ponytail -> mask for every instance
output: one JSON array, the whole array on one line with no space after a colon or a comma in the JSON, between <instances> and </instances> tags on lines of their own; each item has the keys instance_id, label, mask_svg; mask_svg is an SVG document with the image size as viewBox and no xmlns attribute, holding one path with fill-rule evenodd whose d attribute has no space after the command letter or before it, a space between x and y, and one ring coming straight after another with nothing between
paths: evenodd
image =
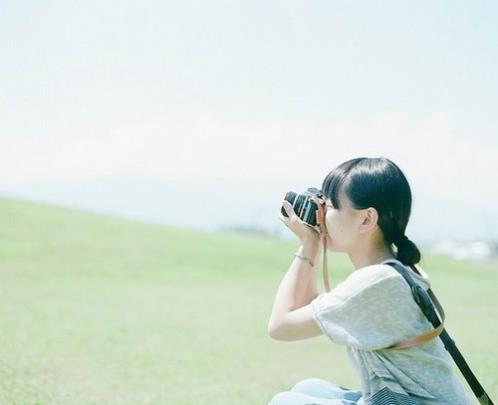
<instances>
[{"instance_id":1,"label":"ponytail","mask_svg":"<svg viewBox=\"0 0 498 405\"><path fill-rule=\"evenodd\" d=\"M397 259L407 266L412 266L420 262L421 258L421 254L419 248L405 235L403 235L393 242L397 248Z\"/></svg>"}]
</instances>

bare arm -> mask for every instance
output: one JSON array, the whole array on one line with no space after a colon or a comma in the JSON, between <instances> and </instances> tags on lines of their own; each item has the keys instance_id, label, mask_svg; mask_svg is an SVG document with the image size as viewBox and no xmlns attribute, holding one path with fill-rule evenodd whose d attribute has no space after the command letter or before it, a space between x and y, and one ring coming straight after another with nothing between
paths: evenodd
<instances>
[{"instance_id":1,"label":"bare arm","mask_svg":"<svg viewBox=\"0 0 498 405\"><path fill-rule=\"evenodd\" d=\"M297 309L309 304L316 295L316 272L309 262L298 258L294 257L290 266L287 272L284 276L279 286L274 302L272 311L269 322L269 330L276 329L287 314ZM311 258L316 258L319 248L318 243L302 243L297 252L297 254Z\"/></svg>"},{"instance_id":2,"label":"bare arm","mask_svg":"<svg viewBox=\"0 0 498 405\"><path fill-rule=\"evenodd\" d=\"M320 246L317 251L315 256L312 260L315 266L310 270L311 276L306 290L305 297L303 301L300 306L304 306L309 304L318 294L317 283L317 277L320 272L320 270L322 263L323 247L320 243Z\"/></svg>"}]
</instances>

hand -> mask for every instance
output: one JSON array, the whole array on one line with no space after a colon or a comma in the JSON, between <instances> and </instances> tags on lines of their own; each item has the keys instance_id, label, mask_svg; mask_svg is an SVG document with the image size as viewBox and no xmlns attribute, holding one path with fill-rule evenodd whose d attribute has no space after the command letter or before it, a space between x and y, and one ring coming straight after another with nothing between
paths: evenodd
<instances>
[{"instance_id":1,"label":"hand","mask_svg":"<svg viewBox=\"0 0 498 405\"><path fill-rule=\"evenodd\" d=\"M303 222L294 211L292 205L286 200L282 200L282 206L289 217L285 217L281 212L278 218L295 234L296 234L303 244L306 243L316 243L320 242L322 236L322 232L317 230ZM311 197L311 200L320 206L320 201L315 198L316 197Z\"/></svg>"}]
</instances>

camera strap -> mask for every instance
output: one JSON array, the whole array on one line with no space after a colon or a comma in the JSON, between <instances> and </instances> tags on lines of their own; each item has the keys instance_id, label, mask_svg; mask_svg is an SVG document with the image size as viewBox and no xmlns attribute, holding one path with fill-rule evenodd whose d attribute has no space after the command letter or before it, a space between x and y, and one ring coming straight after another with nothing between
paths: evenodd
<instances>
[{"instance_id":1,"label":"camera strap","mask_svg":"<svg viewBox=\"0 0 498 405\"><path fill-rule=\"evenodd\" d=\"M324 236L322 237L323 243L323 261L322 259L323 265L323 273L324 285L327 292L330 292L330 288L328 275L327 254L326 255L327 249L327 238L328 237Z\"/></svg>"},{"instance_id":2,"label":"camera strap","mask_svg":"<svg viewBox=\"0 0 498 405\"><path fill-rule=\"evenodd\" d=\"M458 349L454 341L444 328L444 312L439 302L431 289L425 290L413 280L406 268L395 262L388 262L398 273L402 275L409 285L413 296L420 309L435 328L435 329L417 337L411 338L388 347L392 349L409 347L423 342L439 336L443 342L445 348L450 354L465 378L473 392L478 399L481 405L493 405L492 401L473 373ZM441 318L436 314L434 305L436 305ZM413 265L411 267L414 271L418 273Z\"/></svg>"},{"instance_id":3,"label":"camera strap","mask_svg":"<svg viewBox=\"0 0 498 405\"><path fill-rule=\"evenodd\" d=\"M402 349L421 344L438 336L444 331L444 322L445 316L444 311L439 302L431 290L426 292L414 281L410 277L412 293L414 295L416 302L424 307L423 312L433 324L436 327L420 335L412 337L389 346L388 349ZM323 273L324 285L327 292L330 292L330 288L328 274L327 255L326 257L327 245L327 241L326 237L323 237ZM437 307L437 308L441 321L435 312L432 303L433 301ZM406 269L404 274L408 275Z\"/></svg>"},{"instance_id":4,"label":"camera strap","mask_svg":"<svg viewBox=\"0 0 498 405\"><path fill-rule=\"evenodd\" d=\"M321 230L321 237L323 245L322 250L323 248L323 261L322 259L323 267L323 275L324 285L327 292L330 292L330 288L328 275L327 254L326 255L327 249L327 235L325 231L325 213L322 205L317 205L316 216L316 222Z\"/></svg>"}]
</instances>

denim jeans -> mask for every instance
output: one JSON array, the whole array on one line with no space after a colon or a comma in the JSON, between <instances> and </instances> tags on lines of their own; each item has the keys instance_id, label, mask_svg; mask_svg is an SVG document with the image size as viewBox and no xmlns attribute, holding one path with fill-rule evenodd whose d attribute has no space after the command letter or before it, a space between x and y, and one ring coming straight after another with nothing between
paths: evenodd
<instances>
[{"instance_id":1,"label":"denim jeans","mask_svg":"<svg viewBox=\"0 0 498 405\"><path fill-rule=\"evenodd\" d=\"M277 393L267 405L357 405L362 395L361 391L352 390L338 385L332 382L318 378L306 378L293 386L290 390Z\"/></svg>"}]
</instances>

